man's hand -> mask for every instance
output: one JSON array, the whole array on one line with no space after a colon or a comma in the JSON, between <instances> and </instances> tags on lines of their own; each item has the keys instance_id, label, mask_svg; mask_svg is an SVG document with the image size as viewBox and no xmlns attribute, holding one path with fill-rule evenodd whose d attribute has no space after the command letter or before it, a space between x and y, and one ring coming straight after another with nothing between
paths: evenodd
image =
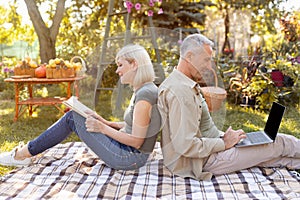
<instances>
[{"instance_id":1,"label":"man's hand","mask_svg":"<svg viewBox=\"0 0 300 200\"><path fill-rule=\"evenodd\" d=\"M237 130L233 130L230 126L225 133L223 138L225 145L225 149L228 149L232 147L236 144L242 139L246 138L246 136L245 132L241 129Z\"/></svg>"}]
</instances>

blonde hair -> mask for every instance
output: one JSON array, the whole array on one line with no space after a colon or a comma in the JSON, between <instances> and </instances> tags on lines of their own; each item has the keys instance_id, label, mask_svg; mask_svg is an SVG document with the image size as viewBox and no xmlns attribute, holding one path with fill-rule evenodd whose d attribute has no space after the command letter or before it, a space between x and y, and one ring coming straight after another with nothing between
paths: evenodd
<instances>
[{"instance_id":1,"label":"blonde hair","mask_svg":"<svg viewBox=\"0 0 300 200\"><path fill-rule=\"evenodd\" d=\"M115 57L116 62L121 58L123 58L129 62L129 63L136 62L138 67L137 68L137 72L134 78L133 82L133 86L139 86L147 82L153 82L155 78L155 74L151 60L149 55L145 48L137 44L130 44L125 46L117 53L116 58Z\"/></svg>"}]
</instances>

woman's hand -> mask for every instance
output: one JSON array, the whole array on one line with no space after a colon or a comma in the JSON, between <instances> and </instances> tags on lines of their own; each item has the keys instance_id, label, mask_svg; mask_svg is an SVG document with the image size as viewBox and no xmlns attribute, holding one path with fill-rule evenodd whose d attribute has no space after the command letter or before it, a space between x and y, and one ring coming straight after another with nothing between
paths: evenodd
<instances>
[{"instance_id":1,"label":"woman's hand","mask_svg":"<svg viewBox=\"0 0 300 200\"><path fill-rule=\"evenodd\" d=\"M242 139L246 138L246 134L245 133L242 129L237 130L233 130L230 126L225 133L223 137L223 138L225 145L225 149L228 149L232 147L236 144Z\"/></svg>"},{"instance_id":2,"label":"woman's hand","mask_svg":"<svg viewBox=\"0 0 300 200\"><path fill-rule=\"evenodd\" d=\"M99 119L98 120L103 122L104 124L106 120L95 112L85 111L86 114L95 118L95 119Z\"/></svg>"},{"instance_id":3,"label":"woman's hand","mask_svg":"<svg viewBox=\"0 0 300 200\"><path fill-rule=\"evenodd\" d=\"M115 122L109 121L105 119L95 112L91 112L87 111L85 113L90 116L91 116L96 119L103 123L104 124L113 128L117 130L119 130L125 126L125 123L123 122Z\"/></svg>"},{"instance_id":4,"label":"woman's hand","mask_svg":"<svg viewBox=\"0 0 300 200\"><path fill-rule=\"evenodd\" d=\"M87 118L86 117L86 121L85 124L88 132L94 132L103 133L103 130L105 126L105 123L94 116L94 114L89 114Z\"/></svg>"}]
</instances>

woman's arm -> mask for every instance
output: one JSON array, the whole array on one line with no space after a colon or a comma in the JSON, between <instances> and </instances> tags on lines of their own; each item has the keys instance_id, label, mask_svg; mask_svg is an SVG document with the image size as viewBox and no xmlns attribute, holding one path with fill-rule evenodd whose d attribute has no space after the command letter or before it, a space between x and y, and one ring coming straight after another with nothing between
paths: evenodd
<instances>
[{"instance_id":1,"label":"woman's arm","mask_svg":"<svg viewBox=\"0 0 300 200\"><path fill-rule=\"evenodd\" d=\"M109 121L105 119L101 116L95 112L93 113L87 113L96 119L109 126L113 128L118 130L122 129L125 125L125 122L119 122Z\"/></svg>"},{"instance_id":2,"label":"woman's arm","mask_svg":"<svg viewBox=\"0 0 300 200\"><path fill-rule=\"evenodd\" d=\"M134 109L133 116L133 121L132 134L128 134L124 132L119 131L113 128L107 124L103 121L97 118L97 119L90 115L87 119L86 121L87 131L92 132L99 132L104 134L114 139L119 142L129 146L131 146L137 149L139 149L144 142L147 132L150 121L152 105L148 102L143 100L136 102Z\"/></svg>"}]
</instances>

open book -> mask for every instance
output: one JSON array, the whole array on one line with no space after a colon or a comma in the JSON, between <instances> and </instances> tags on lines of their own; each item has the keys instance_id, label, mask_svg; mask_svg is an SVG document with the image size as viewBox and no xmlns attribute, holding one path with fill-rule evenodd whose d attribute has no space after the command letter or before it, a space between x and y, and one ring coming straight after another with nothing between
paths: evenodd
<instances>
[{"instance_id":1,"label":"open book","mask_svg":"<svg viewBox=\"0 0 300 200\"><path fill-rule=\"evenodd\" d=\"M76 96L73 96L68 99L69 100L63 101L63 104L70 108L74 111L86 118L87 116L86 111L90 112L88 113L92 113L96 112L94 111L85 105L80 102L77 98Z\"/></svg>"}]
</instances>

